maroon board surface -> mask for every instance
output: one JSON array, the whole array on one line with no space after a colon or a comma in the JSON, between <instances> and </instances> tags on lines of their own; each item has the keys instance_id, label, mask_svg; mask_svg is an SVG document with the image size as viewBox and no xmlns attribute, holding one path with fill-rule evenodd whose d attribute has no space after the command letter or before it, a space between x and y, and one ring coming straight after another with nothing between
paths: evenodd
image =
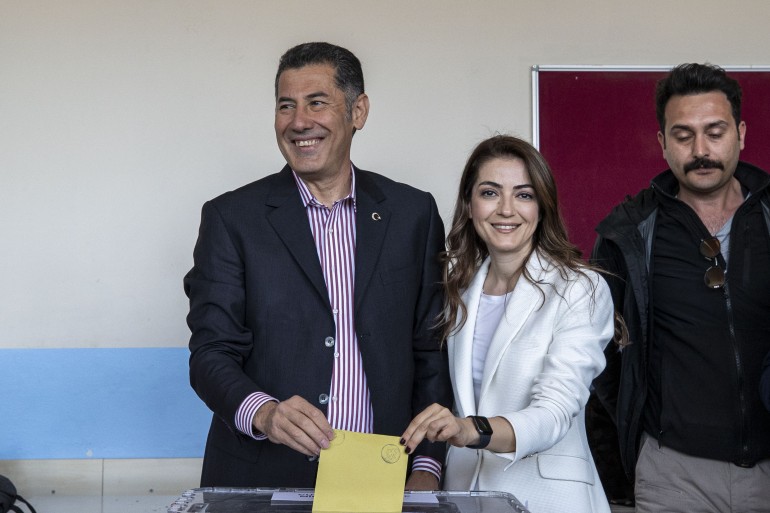
<instances>
[{"instance_id":1,"label":"maroon board surface","mask_svg":"<svg viewBox=\"0 0 770 513\"><path fill-rule=\"evenodd\" d=\"M539 148L552 167L558 187L560 204L571 239L589 257L595 238L595 226L627 195L633 195L647 186L653 177L668 167L657 140L658 127L655 115L654 92L656 81L666 75L665 71L580 70L576 71L537 69L538 71ZM740 158L770 172L770 71L732 71L728 68L728 74L738 80L743 90L742 116L747 125L746 144Z\"/></svg>"}]
</instances>

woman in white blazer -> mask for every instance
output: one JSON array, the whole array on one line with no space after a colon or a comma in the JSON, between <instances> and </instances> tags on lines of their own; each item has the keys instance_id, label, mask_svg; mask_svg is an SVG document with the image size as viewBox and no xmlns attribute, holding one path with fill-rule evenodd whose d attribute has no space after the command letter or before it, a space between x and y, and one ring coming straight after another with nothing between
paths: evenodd
<instances>
[{"instance_id":1,"label":"woman in white blazer","mask_svg":"<svg viewBox=\"0 0 770 513\"><path fill-rule=\"evenodd\" d=\"M455 402L455 413L434 403L416 417L404 433L402 442L410 453L422 439L449 442L444 488L454 490L489 490L509 492L536 513L557 512L610 512L589 448L585 432L584 409L592 380L605 368L603 350L614 336L613 305L604 279L582 262L579 250L569 242L558 208L555 184L549 166L539 152L525 141L509 136L497 136L482 142L471 154L462 176L452 227L447 242L444 275L446 298L442 323L446 335Z\"/></svg>"}]
</instances>

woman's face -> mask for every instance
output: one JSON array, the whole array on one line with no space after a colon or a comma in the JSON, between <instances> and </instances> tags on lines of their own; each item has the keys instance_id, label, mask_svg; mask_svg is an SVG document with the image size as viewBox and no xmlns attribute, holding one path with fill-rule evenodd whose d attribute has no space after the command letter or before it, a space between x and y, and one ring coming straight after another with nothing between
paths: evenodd
<instances>
[{"instance_id":1,"label":"woman's face","mask_svg":"<svg viewBox=\"0 0 770 513\"><path fill-rule=\"evenodd\" d=\"M522 257L530 254L534 234L539 222L539 208L534 189L530 181L529 174L522 160L517 158L495 158L484 163L480 168L472 189L469 210L469 216L477 233L485 243L492 259L508 255Z\"/></svg>"}]
</instances>

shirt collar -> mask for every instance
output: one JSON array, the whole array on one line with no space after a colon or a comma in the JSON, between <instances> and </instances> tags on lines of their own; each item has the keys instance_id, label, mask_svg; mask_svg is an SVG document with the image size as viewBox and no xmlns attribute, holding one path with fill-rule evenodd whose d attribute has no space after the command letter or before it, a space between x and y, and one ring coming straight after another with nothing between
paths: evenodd
<instances>
[{"instance_id":1,"label":"shirt collar","mask_svg":"<svg viewBox=\"0 0 770 513\"><path fill-rule=\"evenodd\" d=\"M322 203L317 200L309 190L304 181L303 181L292 168L292 172L300 194L303 205L306 209L309 205L318 206L322 206ZM351 163L351 189L348 195L334 202L336 203L351 198L355 210L356 205L356 176L354 167Z\"/></svg>"}]
</instances>

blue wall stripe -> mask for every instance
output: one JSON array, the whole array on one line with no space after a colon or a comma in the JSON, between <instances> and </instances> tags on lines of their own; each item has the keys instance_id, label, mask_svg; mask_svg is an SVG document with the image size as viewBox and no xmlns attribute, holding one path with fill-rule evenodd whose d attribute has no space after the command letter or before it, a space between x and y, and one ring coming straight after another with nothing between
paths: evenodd
<instances>
[{"instance_id":1,"label":"blue wall stripe","mask_svg":"<svg viewBox=\"0 0 770 513\"><path fill-rule=\"evenodd\" d=\"M0 349L0 459L165 458L202 457L211 413L190 388L188 374L188 352L186 348L100 348L92 349Z\"/></svg>"}]
</instances>

